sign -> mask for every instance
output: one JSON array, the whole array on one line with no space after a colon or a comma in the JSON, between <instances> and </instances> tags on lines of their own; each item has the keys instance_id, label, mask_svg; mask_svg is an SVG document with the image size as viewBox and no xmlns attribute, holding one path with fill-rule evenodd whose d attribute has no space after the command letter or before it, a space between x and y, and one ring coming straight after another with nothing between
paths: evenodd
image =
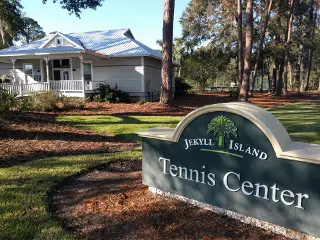
<instances>
[{"instance_id":1,"label":"sign","mask_svg":"<svg viewBox=\"0 0 320 240\"><path fill-rule=\"evenodd\" d=\"M185 117L179 124L176 129L164 128L154 128L138 132L142 137L143 155L142 171L143 175L143 183L151 187L182 196L278 225L320 238L320 145L292 142L286 130L276 118L263 109L246 103L229 103L212 105L197 109Z\"/></svg>"}]
</instances>

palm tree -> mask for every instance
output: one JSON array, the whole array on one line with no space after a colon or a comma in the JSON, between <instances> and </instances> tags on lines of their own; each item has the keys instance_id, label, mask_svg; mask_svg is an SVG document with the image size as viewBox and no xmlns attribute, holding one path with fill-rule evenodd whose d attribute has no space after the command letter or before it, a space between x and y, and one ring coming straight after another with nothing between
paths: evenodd
<instances>
[{"instance_id":1,"label":"palm tree","mask_svg":"<svg viewBox=\"0 0 320 240\"><path fill-rule=\"evenodd\" d=\"M224 147L224 137L227 136L229 137L231 134L235 136L237 136L237 128L233 122L232 120L225 116L221 115L221 116L216 117L209 123L207 132L208 134L212 132L214 136L218 135L218 147Z\"/></svg>"}]
</instances>

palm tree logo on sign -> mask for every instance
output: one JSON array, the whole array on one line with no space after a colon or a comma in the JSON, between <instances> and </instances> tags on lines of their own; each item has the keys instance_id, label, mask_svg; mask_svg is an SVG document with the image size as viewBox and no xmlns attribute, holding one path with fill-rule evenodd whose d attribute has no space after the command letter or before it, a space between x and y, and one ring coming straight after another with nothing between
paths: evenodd
<instances>
[{"instance_id":1,"label":"palm tree logo on sign","mask_svg":"<svg viewBox=\"0 0 320 240\"><path fill-rule=\"evenodd\" d=\"M218 135L218 147L223 148L225 147L225 136L230 137L230 135L235 135L233 136L237 137L237 128L232 120L225 116L221 115L217 117L215 117L210 123L209 122L207 134L213 133L214 136Z\"/></svg>"}]
</instances>

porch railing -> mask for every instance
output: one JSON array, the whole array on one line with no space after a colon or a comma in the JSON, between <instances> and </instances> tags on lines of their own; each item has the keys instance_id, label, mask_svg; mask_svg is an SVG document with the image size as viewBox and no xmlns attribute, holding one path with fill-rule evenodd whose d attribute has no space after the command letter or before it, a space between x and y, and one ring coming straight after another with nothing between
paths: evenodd
<instances>
[{"instance_id":1,"label":"porch railing","mask_svg":"<svg viewBox=\"0 0 320 240\"><path fill-rule=\"evenodd\" d=\"M44 91L49 90L49 84L47 83L40 83L22 84L8 84L4 83L6 84L0 84L0 87L5 89L11 93L15 95L19 95L20 96L29 94L33 92Z\"/></svg>"},{"instance_id":2,"label":"porch railing","mask_svg":"<svg viewBox=\"0 0 320 240\"><path fill-rule=\"evenodd\" d=\"M57 91L83 91L83 82L80 80L69 80L67 81L50 81L50 90Z\"/></svg>"}]
</instances>

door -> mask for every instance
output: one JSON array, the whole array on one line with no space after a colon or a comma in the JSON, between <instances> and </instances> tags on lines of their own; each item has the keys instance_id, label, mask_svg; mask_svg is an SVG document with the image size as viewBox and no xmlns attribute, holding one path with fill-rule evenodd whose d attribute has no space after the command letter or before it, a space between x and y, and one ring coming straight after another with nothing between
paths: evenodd
<instances>
[{"instance_id":1,"label":"door","mask_svg":"<svg viewBox=\"0 0 320 240\"><path fill-rule=\"evenodd\" d=\"M61 79L66 80L70 80L70 70L63 70L63 78Z\"/></svg>"},{"instance_id":2,"label":"door","mask_svg":"<svg viewBox=\"0 0 320 240\"><path fill-rule=\"evenodd\" d=\"M61 71L58 69L54 69L53 73L54 75L54 80L57 81L61 80Z\"/></svg>"}]
</instances>

